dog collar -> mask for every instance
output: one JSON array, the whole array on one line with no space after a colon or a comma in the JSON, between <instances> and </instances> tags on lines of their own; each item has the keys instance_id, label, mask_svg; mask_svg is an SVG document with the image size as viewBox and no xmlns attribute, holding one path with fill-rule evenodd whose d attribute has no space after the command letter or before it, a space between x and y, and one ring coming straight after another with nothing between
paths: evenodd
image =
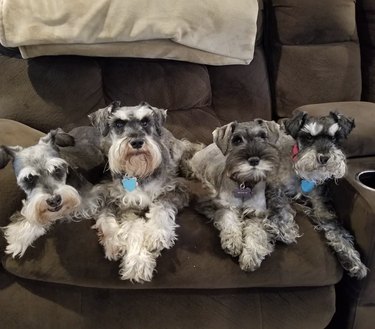
<instances>
[{"instance_id":1,"label":"dog collar","mask_svg":"<svg viewBox=\"0 0 375 329\"><path fill-rule=\"evenodd\" d=\"M300 183L300 186L303 193L309 193L314 189L316 185L315 182L302 179Z\"/></svg>"},{"instance_id":2,"label":"dog collar","mask_svg":"<svg viewBox=\"0 0 375 329\"><path fill-rule=\"evenodd\" d=\"M131 192L135 190L138 185L138 181L136 177L130 177L127 175L126 175L122 178L121 182L123 187L127 192Z\"/></svg>"},{"instance_id":3,"label":"dog collar","mask_svg":"<svg viewBox=\"0 0 375 329\"><path fill-rule=\"evenodd\" d=\"M293 161L297 161L297 156L299 152L299 148L297 143L293 145L292 150L292 157Z\"/></svg>"},{"instance_id":4,"label":"dog collar","mask_svg":"<svg viewBox=\"0 0 375 329\"><path fill-rule=\"evenodd\" d=\"M240 184L239 188L234 189L233 192L234 197L242 199L243 202L251 198L252 194L252 190L251 188L246 186L245 182L244 182Z\"/></svg>"}]
</instances>

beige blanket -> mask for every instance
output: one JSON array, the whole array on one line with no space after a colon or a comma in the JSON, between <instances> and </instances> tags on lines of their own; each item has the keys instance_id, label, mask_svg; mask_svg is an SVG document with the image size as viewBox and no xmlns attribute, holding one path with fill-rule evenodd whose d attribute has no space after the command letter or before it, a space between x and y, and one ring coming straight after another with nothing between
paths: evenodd
<instances>
[{"instance_id":1,"label":"beige blanket","mask_svg":"<svg viewBox=\"0 0 375 329\"><path fill-rule=\"evenodd\" d=\"M0 0L0 41L4 46L19 47L24 58L46 55L72 54L94 56L111 56L173 59L215 65L240 64L248 64L253 58L258 8L258 0Z\"/></svg>"}]
</instances>

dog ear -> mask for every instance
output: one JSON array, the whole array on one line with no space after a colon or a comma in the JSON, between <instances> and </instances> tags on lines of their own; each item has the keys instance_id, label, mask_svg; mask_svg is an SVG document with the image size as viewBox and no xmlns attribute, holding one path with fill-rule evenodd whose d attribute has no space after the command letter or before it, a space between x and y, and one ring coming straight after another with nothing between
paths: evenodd
<instances>
[{"instance_id":1,"label":"dog ear","mask_svg":"<svg viewBox=\"0 0 375 329\"><path fill-rule=\"evenodd\" d=\"M121 107L121 102L119 101L113 101L111 104L104 108L98 110L88 115L88 117L92 125L99 130L103 137L107 136L109 132L109 119L112 113L114 113L117 109Z\"/></svg>"},{"instance_id":2,"label":"dog ear","mask_svg":"<svg viewBox=\"0 0 375 329\"><path fill-rule=\"evenodd\" d=\"M75 141L74 137L65 132L60 128L52 130L51 131L39 140L39 143L51 144L53 146L62 147L73 146L75 145Z\"/></svg>"},{"instance_id":3,"label":"dog ear","mask_svg":"<svg viewBox=\"0 0 375 329\"><path fill-rule=\"evenodd\" d=\"M231 138L234 131L237 125L237 121L233 121L228 124L221 127L216 128L213 132L213 140L214 142L219 148L224 155L226 155L228 151Z\"/></svg>"},{"instance_id":4,"label":"dog ear","mask_svg":"<svg viewBox=\"0 0 375 329\"><path fill-rule=\"evenodd\" d=\"M142 105L144 105L148 106L152 109L155 122L156 130L159 136L161 133L161 129L164 125L166 121L167 114L167 110L154 107L151 106L145 102L143 102Z\"/></svg>"},{"instance_id":5,"label":"dog ear","mask_svg":"<svg viewBox=\"0 0 375 329\"><path fill-rule=\"evenodd\" d=\"M337 122L340 128L337 133L338 137L343 139L347 138L347 137L355 126L355 122L353 118L347 117L341 114L336 111L331 111L329 115Z\"/></svg>"},{"instance_id":6,"label":"dog ear","mask_svg":"<svg viewBox=\"0 0 375 329\"><path fill-rule=\"evenodd\" d=\"M2 145L4 146L0 146L0 169L2 169L10 162L8 161L14 160L16 153L22 150L23 148L20 146L16 146L10 147L6 146Z\"/></svg>"},{"instance_id":7,"label":"dog ear","mask_svg":"<svg viewBox=\"0 0 375 329\"><path fill-rule=\"evenodd\" d=\"M268 134L268 140L271 144L275 144L276 145L282 133L281 129L279 124L274 121L268 121L261 119L255 119L254 121L262 127L266 129Z\"/></svg>"},{"instance_id":8,"label":"dog ear","mask_svg":"<svg viewBox=\"0 0 375 329\"><path fill-rule=\"evenodd\" d=\"M299 111L294 114L292 118L287 119L284 121L284 125L286 133L290 135L294 138L296 138L299 131L304 124L307 116L308 114L305 112L301 112Z\"/></svg>"}]
</instances>

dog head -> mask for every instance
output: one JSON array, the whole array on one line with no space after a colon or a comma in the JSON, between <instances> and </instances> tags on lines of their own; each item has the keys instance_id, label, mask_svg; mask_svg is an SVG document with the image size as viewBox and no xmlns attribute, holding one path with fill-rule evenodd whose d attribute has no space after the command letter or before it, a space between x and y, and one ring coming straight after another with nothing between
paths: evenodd
<instances>
[{"instance_id":1,"label":"dog head","mask_svg":"<svg viewBox=\"0 0 375 329\"><path fill-rule=\"evenodd\" d=\"M89 115L92 124L99 129L103 137L108 137L110 140L110 145L108 153L109 166L111 171L116 174L125 174L140 178L144 178L152 174L160 165L162 161L161 140L162 128L166 118L166 110L155 108L144 102L137 106L127 107L121 107L119 102L114 102L107 107L99 110Z\"/></svg>"},{"instance_id":2,"label":"dog head","mask_svg":"<svg viewBox=\"0 0 375 329\"><path fill-rule=\"evenodd\" d=\"M38 144L25 148L18 146L11 147L5 146L0 146L0 168L4 168L11 160L17 181L17 183L26 195L21 213L28 219L43 223L54 221L69 214L77 208L81 202L81 198L75 188L67 183L69 175L69 164L59 156L59 147L74 146L74 138L59 129L50 132L39 140Z\"/></svg>"},{"instance_id":3,"label":"dog head","mask_svg":"<svg viewBox=\"0 0 375 329\"><path fill-rule=\"evenodd\" d=\"M337 179L343 177L346 171L346 158L342 150L342 141L345 140L355 126L354 120L336 112L332 112L328 115L320 117L313 117L304 112L298 112L291 118L286 120L284 124L286 132L292 136L296 141L297 146L294 156L294 167L298 175L302 178L318 183L322 183L326 180L332 178Z\"/></svg>"},{"instance_id":4,"label":"dog head","mask_svg":"<svg viewBox=\"0 0 375 329\"><path fill-rule=\"evenodd\" d=\"M232 122L226 125L216 129L213 133L214 142L226 157L226 170L229 177L240 184L247 182L253 184L266 179L270 175L277 170L280 161L279 152L275 144L276 136L266 124L264 120L258 119L253 121L240 123Z\"/></svg>"}]
</instances>

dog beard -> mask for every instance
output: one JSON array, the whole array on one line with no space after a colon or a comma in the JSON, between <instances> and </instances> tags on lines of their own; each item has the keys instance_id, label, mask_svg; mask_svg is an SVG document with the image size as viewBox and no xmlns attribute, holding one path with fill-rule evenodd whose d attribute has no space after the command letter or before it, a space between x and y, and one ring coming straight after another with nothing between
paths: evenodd
<instances>
[{"instance_id":1,"label":"dog beard","mask_svg":"<svg viewBox=\"0 0 375 329\"><path fill-rule=\"evenodd\" d=\"M129 139L125 139L114 142L110 149L108 154L110 170L115 173L120 174L126 173L130 176L141 178L149 177L161 164L161 154L158 145L152 140L147 138L142 148L138 150L133 149L129 144L130 140Z\"/></svg>"},{"instance_id":2,"label":"dog beard","mask_svg":"<svg viewBox=\"0 0 375 329\"><path fill-rule=\"evenodd\" d=\"M246 182L257 183L261 181L266 180L270 177L277 171L280 162L279 153L277 149L265 143L254 143L240 149L233 153L229 154L226 160L226 166L227 174L230 178L239 183ZM252 157L259 157L259 162L256 166L250 165L248 160Z\"/></svg>"},{"instance_id":3,"label":"dog beard","mask_svg":"<svg viewBox=\"0 0 375 329\"><path fill-rule=\"evenodd\" d=\"M331 178L337 179L341 178L345 175L346 169L346 157L340 149L335 149L330 151L329 155L329 159L326 164L320 164L317 159L317 154L316 150L309 150L306 152L301 152L302 154L295 163L294 166L296 172L299 177L319 184Z\"/></svg>"},{"instance_id":4,"label":"dog beard","mask_svg":"<svg viewBox=\"0 0 375 329\"><path fill-rule=\"evenodd\" d=\"M36 222L45 225L67 216L71 214L80 206L81 202L81 198L78 193L76 189L68 185L64 185L53 192L61 196L61 206L53 208L47 204L46 200L52 196L49 194L41 193L37 192L29 199L25 201L21 213L26 219L32 222Z\"/></svg>"}]
</instances>

